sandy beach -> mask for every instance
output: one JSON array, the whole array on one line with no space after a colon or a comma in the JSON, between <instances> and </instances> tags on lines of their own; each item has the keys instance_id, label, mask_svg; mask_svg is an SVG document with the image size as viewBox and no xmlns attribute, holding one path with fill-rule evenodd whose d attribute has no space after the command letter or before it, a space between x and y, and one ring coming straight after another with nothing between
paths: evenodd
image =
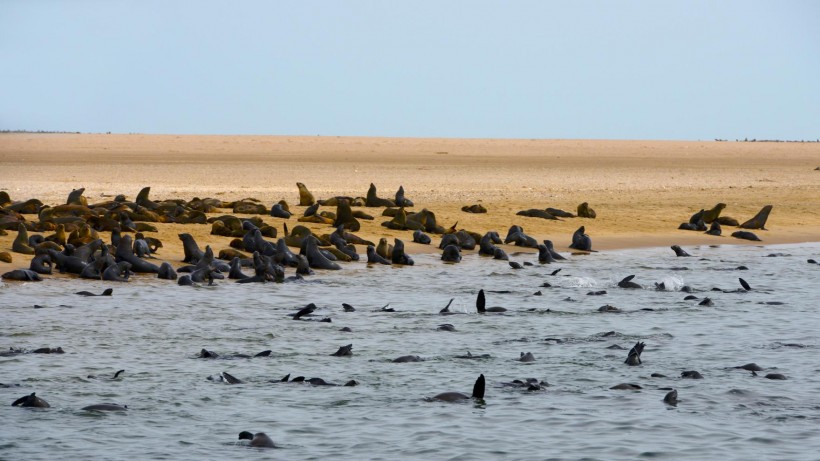
<instances>
[{"instance_id":1,"label":"sandy beach","mask_svg":"<svg viewBox=\"0 0 820 461\"><path fill-rule=\"evenodd\" d=\"M15 201L37 198L50 205L63 204L70 190L83 187L89 203L102 202L122 193L132 200L143 186L150 186L152 200L216 197L227 202L253 196L268 206L284 198L295 216L287 221L292 228L305 209L299 206L296 182L303 182L318 200L338 195L364 196L371 182L377 186L379 197L392 198L400 185L419 210L425 207L435 213L439 223L481 233L494 229L504 236L513 223L538 240L552 239L559 251L566 251L573 231L584 224L596 250L653 246L713 244L760 244L728 237L735 228L726 227L722 238L676 228L694 213L723 201L727 206L722 214L744 222L769 203L774 206L765 230L755 231L765 244L820 241L820 148L818 143L455 139L265 136L201 136L70 134L0 134L0 185ZM210 235L211 225L159 224L158 237L164 245L157 257L178 265L183 256L177 233L192 233L202 247L209 244L217 251L228 247L230 238ZM597 212L597 219L570 218L559 221L517 216L518 210L552 207L574 212L583 201ZM362 208L376 219L363 222L358 235L376 242L381 236L412 241L411 231L392 231L382 226L381 208ZM28 266L28 257L13 252L13 264L0 263L1 270ZM461 212L462 205L482 204L488 211L485 215ZM16 231L0 237L0 251L10 251ZM432 246L408 244L409 252L437 252ZM307 224L317 235L333 232L331 226ZM259 215L282 233L283 219Z\"/></svg>"}]
</instances>

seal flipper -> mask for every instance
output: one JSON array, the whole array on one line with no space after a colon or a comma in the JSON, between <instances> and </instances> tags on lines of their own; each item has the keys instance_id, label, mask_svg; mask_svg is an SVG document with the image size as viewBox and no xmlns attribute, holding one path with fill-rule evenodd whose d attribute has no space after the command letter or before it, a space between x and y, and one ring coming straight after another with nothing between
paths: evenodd
<instances>
[{"instance_id":1,"label":"seal flipper","mask_svg":"<svg viewBox=\"0 0 820 461\"><path fill-rule=\"evenodd\" d=\"M314 303L311 303L306 306L298 311L297 313L292 316L293 320L299 320L302 316L310 314L315 311L317 307Z\"/></svg>"},{"instance_id":2,"label":"seal flipper","mask_svg":"<svg viewBox=\"0 0 820 461\"><path fill-rule=\"evenodd\" d=\"M742 287L747 291L751 291L752 289L750 285L742 278L740 278L738 279Z\"/></svg>"},{"instance_id":3,"label":"seal flipper","mask_svg":"<svg viewBox=\"0 0 820 461\"><path fill-rule=\"evenodd\" d=\"M472 397L476 399L483 399L485 392L485 378L482 373L477 379L474 385L472 393Z\"/></svg>"},{"instance_id":4,"label":"seal flipper","mask_svg":"<svg viewBox=\"0 0 820 461\"><path fill-rule=\"evenodd\" d=\"M241 380L233 376L226 372L222 372L221 375L224 381L228 384L242 384L245 383Z\"/></svg>"},{"instance_id":5,"label":"seal flipper","mask_svg":"<svg viewBox=\"0 0 820 461\"><path fill-rule=\"evenodd\" d=\"M447 305L440 311L440 314L452 313L451 312L449 309L450 306L454 300L454 298L451 298Z\"/></svg>"},{"instance_id":6,"label":"seal flipper","mask_svg":"<svg viewBox=\"0 0 820 461\"><path fill-rule=\"evenodd\" d=\"M485 307L486 303L484 291L485 290L481 289L478 294L476 302L476 306L477 310L478 313L482 313L486 312Z\"/></svg>"}]
</instances>

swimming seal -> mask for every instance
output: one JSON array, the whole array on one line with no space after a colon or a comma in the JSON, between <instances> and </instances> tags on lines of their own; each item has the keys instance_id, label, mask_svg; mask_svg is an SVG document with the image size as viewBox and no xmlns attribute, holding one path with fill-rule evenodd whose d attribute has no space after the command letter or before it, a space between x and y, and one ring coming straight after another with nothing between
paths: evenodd
<instances>
[{"instance_id":1,"label":"swimming seal","mask_svg":"<svg viewBox=\"0 0 820 461\"><path fill-rule=\"evenodd\" d=\"M244 381L237 378L226 372L222 372L215 377L211 376L208 377L208 380L223 382L227 384L244 384Z\"/></svg>"},{"instance_id":2,"label":"swimming seal","mask_svg":"<svg viewBox=\"0 0 820 461\"><path fill-rule=\"evenodd\" d=\"M41 398L36 396L33 391L31 394L20 398L16 400L12 403L12 406L30 407L39 408L48 408L51 406L45 400Z\"/></svg>"},{"instance_id":3,"label":"swimming seal","mask_svg":"<svg viewBox=\"0 0 820 461\"><path fill-rule=\"evenodd\" d=\"M521 352L520 355L519 359L516 360L518 361L527 363L532 362L536 360L534 356L531 352L526 352L528 353Z\"/></svg>"},{"instance_id":4,"label":"swimming seal","mask_svg":"<svg viewBox=\"0 0 820 461\"><path fill-rule=\"evenodd\" d=\"M405 355L392 360L393 363L400 363L419 362L424 360L419 356L413 355L412 355Z\"/></svg>"},{"instance_id":5,"label":"swimming seal","mask_svg":"<svg viewBox=\"0 0 820 461\"><path fill-rule=\"evenodd\" d=\"M619 283L618 281L618 286L622 288L633 289L639 289L643 288L643 286L635 282L630 281L636 276L634 275L630 275L622 279Z\"/></svg>"},{"instance_id":6,"label":"swimming seal","mask_svg":"<svg viewBox=\"0 0 820 461\"><path fill-rule=\"evenodd\" d=\"M629 383L623 383L610 387L611 390L640 390L643 388L640 386L635 384Z\"/></svg>"},{"instance_id":7,"label":"swimming seal","mask_svg":"<svg viewBox=\"0 0 820 461\"><path fill-rule=\"evenodd\" d=\"M271 438L262 432L254 434L248 431L243 431L239 433L238 440L250 440L249 446L259 448L277 448Z\"/></svg>"},{"instance_id":8,"label":"swimming seal","mask_svg":"<svg viewBox=\"0 0 820 461\"><path fill-rule=\"evenodd\" d=\"M690 379L703 379L703 376L699 372L694 370L689 370L691 371L685 371L681 373L681 378Z\"/></svg>"},{"instance_id":9,"label":"swimming seal","mask_svg":"<svg viewBox=\"0 0 820 461\"><path fill-rule=\"evenodd\" d=\"M311 314L315 311L317 307L314 303L311 303L306 306L302 308L296 313L293 315L292 319L294 320L298 320L303 316Z\"/></svg>"},{"instance_id":10,"label":"swimming seal","mask_svg":"<svg viewBox=\"0 0 820 461\"><path fill-rule=\"evenodd\" d=\"M742 278L738 278L739 282L744 290L747 291L751 291L752 289L750 285Z\"/></svg>"},{"instance_id":11,"label":"swimming seal","mask_svg":"<svg viewBox=\"0 0 820 461\"><path fill-rule=\"evenodd\" d=\"M76 292L75 294L83 296L112 296L113 292L113 289L109 288L105 290L100 294L95 294L88 291L84 291Z\"/></svg>"},{"instance_id":12,"label":"swimming seal","mask_svg":"<svg viewBox=\"0 0 820 461\"><path fill-rule=\"evenodd\" d=\"M663 400L664 403L671 406L677 406L678 402L678 391L673 389L672 391L668 392L665 396Z\"/></svg>"},{"instance_id":13,"label":"swimming seal","mask_svg":"<svg viewBox=\"0 0 820 461\"><path fill-rule=\"evenodd\" d=\"M127 411L128 409L127 405L111 404L94 404L81 408L81 410L86 411Z\"/></svg>"},{"instance_id":14,"label":"swimming seal","mask_svg":"<svg viewBox=\"0 0 820 461\"><path fill-rule=\"evenodd\" d=\"M447 402L456 402L465 401L471 399L483 400L485 392L485 379L483 374L481 374L474 383L472 394L469 396L459 392L447 392L441 393L433 397L432 400L435 400Z\"/></svg>"},{"instance_id":15,"label":"swimming seal","mask_svg":"<svg viewBox=\"0 0 820 461\"><path fill-rule=\"evenodd\" d=\"M641 355L645 347L645 343L639 341L631 348L625 361L626 365L635 366L642 364Z\"/></svg>"},{"instance_id":16,"label":"swimming seal","mask_svg":"<svg viewBox=\"0 0 820 461\"><path fill-rule=\"evenodd\" d=\"M764 369L755 363L748 363L743 365L734 367L733 368L746 370L749 371L761 371Z\"/></svg>"},{"instance_id":17,"label":"swimming seal","mask_svg":"<svg viewBox=\"0 0 820 461\"><path fill-rule=\"evenodd\" d=\"M450 311L449 309L451 305L455 298L451 298L448 303L444 308L439 311L439 314L444 315L449 315L458 314L460 313Z\"/></svg>"},{"instance_id":18,"label":"swimming seal","mask_svg":"<svg viewBox=\"0 0 820 461\"><path fill-rule=\"evenodd\" d=\"M753 218L739 225L740 228L749 229L757 229L766 230L765 225L768 217L773 207L772 205L765 205Z\"/></svg>"},{"instance_id":19,"label":"swimming seal","mask_svg":"<svg viewBox=\"0 0 820 461\"><path fill-rule=\"evenodd\" d=\"M508 311L506 308L498 306L493 306L488 308L485 306L486 304L485 294L482 288L477 295L476 306L478 314L491 313L500 313Z\"/></svg>"},{"instance_id":20,"label":"swimming seal","mask_svg":"<svg viewBox=\"0 0 820 461\"><path fill-rule=\"evenodd\" d=\"M675 253L677 257L690 257L691 255L684 250L678 245L672 245L671 248Z\"/></svg>"},{"instance_id":21,"label":"swimming seal","mask_svg":"<svg viewBox=\"0 0 820 461\"><path fill-rule=\"evenodd\" d=\"M118 380L121 374L122 374L126 371L124 370L119 370L110 378L99 378L96 376L92 375L88 375L87 378L90 379L103 379L114 380Z\"/></svg>"},{"instance_id":22,"label":"swimming seal","mask_svg":"<svg viewBox=\"0 0 820 461\"><path fill-rule=\"evenodd\" d=\"M350 345L343 346L338 349L335 353L331 354L331 356L344 357L342 356L348 357L352 356L352 344L348 344Z\"/></svg>"}]
</instances>

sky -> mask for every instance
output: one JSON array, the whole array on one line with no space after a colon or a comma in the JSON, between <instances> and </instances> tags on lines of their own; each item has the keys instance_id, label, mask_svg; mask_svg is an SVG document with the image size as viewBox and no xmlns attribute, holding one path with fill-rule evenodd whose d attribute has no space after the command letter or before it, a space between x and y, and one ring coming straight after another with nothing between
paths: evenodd
<instances>
[{"instance_id":1,"label":"sky","mask_svg":"<svg viewBox=\"0 0 820 461\"><path fill-rule=\"evenodd\" d=\"M820 2L747 0L500 1L341 1L0 0L0 129L165 134L239 134L481 138L734 140L745 139L820 139Z\"/></svg>"}]
</instances>

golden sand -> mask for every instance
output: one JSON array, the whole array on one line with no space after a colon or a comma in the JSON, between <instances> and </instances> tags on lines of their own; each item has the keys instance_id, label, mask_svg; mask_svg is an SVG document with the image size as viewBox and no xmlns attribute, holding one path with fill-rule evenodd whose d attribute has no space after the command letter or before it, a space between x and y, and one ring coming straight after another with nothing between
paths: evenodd
<instances>
[{"instance_id":1,"label":"golden sand","mask_svg":"<svg viewBox=\"0 0 820 461\"><path fill-rule=\"evenodd\" d=\"M566 251L572 233L583 224L597 250L650 246L753 243L728 237L735 228L725 226L723 238L676 229L694 213L722 202L728 205L722 214L744 222L769 203L774 207L764 231L755 231L766 244L820 241L820 170L820 143L788 143L555 140L440 139L342 137L4 134L0 137L0 189L8 191L13 200L38 198L47 204L62 204L71 190L83 186L89 203L105 201L122 192L131 200L143 186L151 186L151 199L213 197L228 201L254 197L268 206L284 198L296 216L302 216L295 182L304 182L317 199L339 195L364 196L371 182L377 186L379 197L392 198L401 184L417 208L434 211L440 224L447 228L458 221L458 227L481 233L496 229L503 238L512 223L523 226L525 232L539 240L552 239L558 251ZM228 247L229 238L209 235L210 225L161 224L158 237L165 243L158 257L178 265L183 256L177 233L189 231L203 248L208 243L217 251ZM553 221L515 215L521 209L555 207L574 213L580 202L588 202L598 218ZM412 241L411 231L390 231L379 224L387 219L378 208L363 208L377 219L363 222L358 235L376 241L380 236ZM0 269L28 266L28 257L14 253L14 264L0 263ZM461 212L461 206L479 203L488 209L487 215ZM0 251L9 251L16 232L0 238ZM260 217L281 231L284 220L265 215ZM410 252L433 252L433 247L409 244ZM315 233L332 233L332 227L310 224ZM290 228L296 225L295 217L288 220Z\"/></svg>"}]
</instances>

